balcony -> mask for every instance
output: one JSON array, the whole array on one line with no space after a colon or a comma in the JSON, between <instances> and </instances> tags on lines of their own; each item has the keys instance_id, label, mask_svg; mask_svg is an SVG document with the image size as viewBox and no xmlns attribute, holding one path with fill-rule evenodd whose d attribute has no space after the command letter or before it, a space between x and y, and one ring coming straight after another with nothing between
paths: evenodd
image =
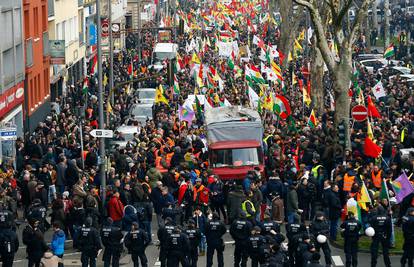
<instances>
[{"instance_id":1,"label":"balcony","mask_svg":"<svg viewBox=\"0 0 414 267\"><path fill-rule=\"evenodd\" d=\"M48 17L53 17L55 15L54 10L54 1L56 0L48 0Z\"/></svg>"},{"instance_id":2,"label":"balcony","mask_svg":"<svg viewBox=\"0 0 414 267\"><path fill-rule=\"evenodd\" d=\"M26 40L25 49L26 47L26 67L31 67L33 64L33 42L32 38Z\"/></svg>"}]
</instances>

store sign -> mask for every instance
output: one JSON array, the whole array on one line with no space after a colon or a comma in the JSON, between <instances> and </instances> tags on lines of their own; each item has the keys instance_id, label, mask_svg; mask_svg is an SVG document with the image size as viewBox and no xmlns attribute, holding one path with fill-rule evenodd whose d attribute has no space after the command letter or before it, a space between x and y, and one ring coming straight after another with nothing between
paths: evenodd
<instances>
[{"instance_id":1,"label":"store sign","mask_svg":"<svg viewBox=\"0 0 414 267\"><path fill-rule=\"evenodd\" d=\"M50 56L51 56L50 60L50 64L55 65L64 65L65 63L65 40L51 40L49 41L50 51Z\"/></svg>"},{"instance_id":2,"label":"store sign","mask_svg":"<svg viewBox=\"0 0 414 267\"><path fill-rule=\"evenodd\" d=\"M0 128L0 140L4 141L11 140L17 140L17 128L13 127L8 127L4 128Z\"/></svg>"},{"instance_id":3,"label":"store sign","mask_svg":"<svg viewBox=\"0 0 414 267\"><path fill-rule=\"evenodd\" d=\"M89 25L88 39L88 43L91 47L92 46L97 44L97 41L96 26L92 21Z\"/></svg>"},{"instance_id":4,"label":"store sign","mask_svg":"<svg viewBox=\"0 0 414 267\"><path fill-rule=\"evenodd\" d=\"M0 118L4 117L7 113L17 106L23 102L24 98L24 83L22 82L17 85L9 89L2 94L0 96Z\"/></svg>"}]
</instances>

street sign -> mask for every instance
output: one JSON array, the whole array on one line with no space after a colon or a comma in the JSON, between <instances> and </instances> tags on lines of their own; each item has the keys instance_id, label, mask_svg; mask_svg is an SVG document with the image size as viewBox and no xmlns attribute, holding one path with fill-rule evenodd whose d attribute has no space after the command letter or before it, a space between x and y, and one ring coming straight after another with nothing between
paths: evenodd
<instances>
[{"instance_id":1,"label":"street sign","mask_svg":"<svg viewBox=\"0 0 414 267\"><path fill-rule=\"evenodd\" d=\"M0 128L0 139L3 140L17 140L17 129L13 127L9 127L7 128Z\"/></svg>"},{"instance_id":2,"label":"street sign","mask_svg":"<svg viewBox=\"0 0 414 267\"><path fill-rule=\"evenodd\" d=\"M357 105L353 107L351 112L352 116L353 119L357 121L363 121L367 119L368 114L368 110L365 106L361 105Z\"/></svg>"},{"instance_id":3,"label":"street sign","mask_svg":"<svg viewBox=\"0 0 414 267\"><path fill-rule=\"evenodd\" d=\"M91 131L90 134L91 135L94 137L99 138L112 138L113 136L113 132L112 130L102 129L95 129Z\"/></svg>"}]
</instances>

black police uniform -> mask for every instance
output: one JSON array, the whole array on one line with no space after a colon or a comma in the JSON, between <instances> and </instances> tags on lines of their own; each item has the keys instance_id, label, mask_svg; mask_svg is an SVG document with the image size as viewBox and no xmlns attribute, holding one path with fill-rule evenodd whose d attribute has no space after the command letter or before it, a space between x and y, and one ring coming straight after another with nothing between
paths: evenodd
<instances>
[{"instance_id":1,"label":"black police uniform","mask_svg":"<svg viewBox=\"0 0 414 267\"><path fill-rule=\"evenodd\" d=\"M250 236L248 240L248 249L247 249L250 259L251 257L252 263L251 267L258 267L259 265L259 261L261 264L262 260L260 259L262 259L264 247L267 243L266 238L259 234L255 234L257 235Z\"/></svg>"},{"instance_id":2,"label":"black police uniform","mask_svg":"<svg viewBox=\"0 0 414 267\"><path fill-rule=\"evenodd\" d=\"M49 229L50 227L49 223L46 221L47 209L43 206L39 204L36 204L29 209L27 217L29 222L32 221L39 221L39 231L40 229L43 233Z\"/></svg>"},{"instance_id":3,"label":"black police uniform","mask_svg":"<svg viewBox=\"0 0 414 267\"><path fill-rule=\"evenodd\" d=\"M112 267L118 267L119 265L120 257L123 247L122 241L123 235L120 228L112 225L107 225L102 227L101 232L101 239L104 246L105 247L103 255L104 267L109 267L112 259Z\"/></svg>"},{"instance_id":4,"label":"black police uniform","mask_svg":"<svg viewBox=\"0 0 414 267\"><path fill-rule=\"evenodd\" d=\"M12 227L13 225L14 220L14 216L12 212L9 210L0 208L0 229L8 229Z\"/></svg>"},{"instance_id":5,"label":"black police uniform","mask_svg":"<svg viewBox=\"0 0 414 267\"><path fill-rule=\"evenodd\" d=\"M80 232L79 241L79 248L81 252L81 257L82 267L87 267L88 265L91 267L96 267L96 260L98 252L101 248L101 242L100 237L98 232L95 228L91 226L91 221L90 224L87 224L81 228Z\"/></svg>"},{"instance_id":6,"label":"black police uniform","mask_svg":"<svg viewBox=\"0 0 414 267\"><path fill-rule=\"evenodd\" d=\"M271 241L270 239L274 240L275 241L279 244L281 244L285 239L285 238L280 232L280 226L277 222L273 221L272 220L267 218L262 222L260 226L261 228L261 234L269 240L267 241ZM272 230L276 232L276 235L273 235L271 232Z\"/></svg>"},{"instance_id":7,"label":"black police uniform","mask_svg":"<svg viewBox=\"0 0 414 267\"><path fill-rule=\"evenodd\" d=\"M131 254L132 262L133 260L134 267L139 267L139 259L142 267L147 267L148 265L148 261L145 252L145 250L149 243L150 242L147 234L143 229L139 229L134 231L130 231L125 237L124 244L125 242L125 246L128 250L128 253Z\"/></svg>"},{"instance_id":8,"label":"black police uniform","mask_svg":"<svg viewBox=\"0 0 414 267\"><path fill-rule=\"evenodd\" d=\"M234 258L234 266L240 266L245 267L247 264L248 255L247 252L247 242L251 231L253 226L251 222L244 218L239 218L232 223L230 227L230 234L235 241Z\"/></svg>"},{"instance_id":9,"label":"black police uniform","mask_svg":"<svg viewBox=\"0 0 414 267\"><path fill-rule=\"evenodd\" d=\"M362 227L361 223L353 217L349 218L342 223L340 227L343 231L344 243L344 249L346 261L346 267L352 267L350 266L356 267L358 264L358 242L360 234L359 233Z\"/></svg>"},{"instance_id":10,"label":"black police uniform","mask_svg":"<svg viewBox=\"0 0 414 267\"><path fill-rule=\"evenodd\" d=\"M414 216L412 215L408 215L403 217L402 229L403 231L404 238L403 251L403 255L401 259L401 263L402 267L404 267L407 261L408 261L408 267L413 267L414 249Z\"/></svg>"},{"instance_id":11,"label":"black police uniform","mask_svg":"<svg viewBox=\"0 0 414 267\"><path fill-rule=\"evenodd\" d=\"M316 218L315 218L311 224L310 227L310 231L312 235L313 235L316 239L318 235L323 235L327 237L329 236L329 223L325 220L320 220ZM331 255L331 251L328 242L322 243L320 243L316 241L315 243L315 247L318 252L320 252L321 247L325 257L325 261L326 265L332 265Z\"/></svg>"},{"instance_id":12,"label":"black police uniform","mask_svg":"<svg viewBox=\"0 0 414 267\"><path fill-rule=\"evenodd\" d=\"M15 254L18 250L19 246L19 241L16 233L10 228L1 228L0 231L0 253L2 264L3 267L9 267L13 266L13 262Z\"/></svg>"},{"instance_id":13,"label":"black police uniform","mask_svg":"<svg viewBox=\"0 0 414 267\"><path fill-rule=\"evenodd\" d=\"M297 246L295 254L295 262L296 266L301 267L307 266L307 264L310 260L312 256L312 254L311 249L315 247L310 237L304 237L306 236L310 236L306 233L305 233L302 238L302 239ZM308 242L304 241L309 238Z\"/></svg>"},{"instance_id":14,"label":"black police uniform","mask_svg":"<svg viewBox=\"0 0 414 267\"><path fill-rule=\"evenodd\" d=\"M377 215L373 216L369 221L370 225L374 228L375 234L372 240L370 251L371 251L371 267L375 267L377 263L379 244L383 245L382 246L384 262L386 267L391 267L391 262L389 256L389 250L390 240L392 229L392 222L390 216L386 215L386 213L380 210Z\"/></svg>"},{"instance_id":15,"label":"black police uniform","mask_svg":"<svg viewBox=\"0 0 414 267\"><path fill-rule=\"evenodd\" d=\"M218 218L214 218L207 222L206 226L205 233L207 244L207 267L211 267L213 264L213 257L215 249L217 253L218 267L224 267L223 251L225 246L222 237L227 231L225 226L223 222L221 222Z\"/></svg>"},{"instance_id":16,"label":"black police uniform","mask_svg":"<svg viewBox=\"0 0 414 267\"><path fill-rule=\"evenodd\" d=\"M303 233L307 230L306 229L304 225L300 223L299 223L297 219L296 222L292 223L288 223L286 227L287 236L289 243L288 247L288 251L290 266L293 267L295 266L295 253L300 242L301 242Z\"/></svg>"},{"instance_id":17,"label":"black police uniform","mask_svg":"<svg viewBox=\"0 0 414 267\"><path fill-rule=\"evenodd\" d=\"M158 229L157 235L160 242L159 262L160 261L161 263L161 267L166 267L167 260L168 244L167 244L169 237L174 231L176 227L172 222L167 221L166 224Z\"/></svg>"},{"instance_id":18,"label":"black police uniform","mask_svg":"<svg viewBox=\"0 0 414 267\"><path fill-rule=\"evenodd\" d=\"M197 266L198 258L198 248L201 238L201 234L200 230L195 228L190 227L186 229L185 228L185 233L188 237L190 245L189 252L189 266L191 267L195 267Z\"/></svg>"},{"instance_id":19,"label":"black police uniform","mask_svg":"<svg viewBox=\"0 0 414 267\"><path fill-rule=\"evenodd\" d=\"M189 251L189 240L187 236L176 229L173 233L169 236L167 244L168 246L167 267L178 267L181 262L182 267L186 267L188 266L187 259L186 257Z\"/></svg>"}]
</instances>

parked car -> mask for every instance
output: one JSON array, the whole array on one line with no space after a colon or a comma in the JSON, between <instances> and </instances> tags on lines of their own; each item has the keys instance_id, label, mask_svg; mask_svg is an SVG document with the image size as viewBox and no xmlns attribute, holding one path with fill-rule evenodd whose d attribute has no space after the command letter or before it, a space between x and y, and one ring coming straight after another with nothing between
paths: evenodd
<instances>
[{"instance_id":1,"label":"parked car","mask_svg":"<svg viewBox=\"0 0 414 267\"><path fill-rule=\"evenodd\" d=\"M140 104L153 104L155 100L156 89L154 88L139 88L141 89L137 89L134 93L135 96L137 96Z\"/></svg>"},{"instance_id":2,"label":"parked car","mask_svg":"<svg viewBox=\"0 0 414 267\"><path fill-rule=\"evenodd\" d=\"M142 124L146 124L145 123L147 119L152 119L153 117L153 111L152 109L153 105L152 103L150 104L135 104L130 108L129 113L130 117L134 118L135 119Z\"/></svg>"}]
</instances>

